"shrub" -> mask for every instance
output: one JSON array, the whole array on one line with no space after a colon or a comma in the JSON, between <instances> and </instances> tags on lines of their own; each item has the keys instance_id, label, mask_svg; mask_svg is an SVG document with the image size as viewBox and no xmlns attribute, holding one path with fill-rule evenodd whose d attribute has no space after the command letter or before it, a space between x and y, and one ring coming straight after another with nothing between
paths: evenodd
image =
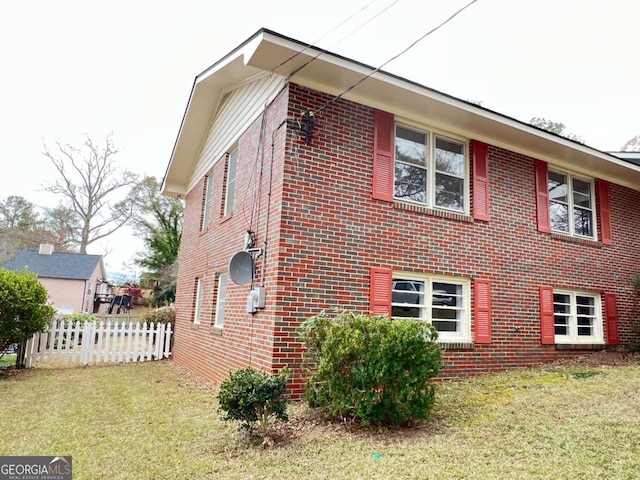
<instances>
[{"instance_id":1,"label":"shrub","mask_svg":"<svg viewBox=\"0 0 640 480\"><path fill-rule=\"evenodd\" d=\"M66 314L61 316L61 319L66 322L70 322L74 324L79 323L81 326L88 322L99 323L101 322L100 317L86 313L82 313L78 312L80 313Z\"/></svg>"},{"instance_id":2,"label":"shrub","mask_svg":"<svg viewBox=\"0 0 640 480\"><path fill-rule=\"evenodd\" d=\"M364 424L387 424L402 425L411 420L427 418L435 402L435 386L429 381L438 374L442 366L442 354L440 348L434 341L437 337L437 331L428 323L411 319L391 319L360 314L342 313L331 319L325 313L308 319L302 324L301 336L309 352L309 358L314 362L306 387L306 397L310 406L326 406L332 415L359 419Z\"/></svg>"},{"instance_id":3,"label":"shrub","mask_svg":"<svg viewBox=\"0 0 640 480\"><path fill-rule=\"evenodd\" d=\"M640 340L635 339L630 341L625 345L626 351L632 353L636 353L640 352Z\"/></svg>"},{"instance_id":4,"label":"shrub","mask_svg":"<svg viewBox=\"0 0 640 480\"><path fill-rule=\"evenodd\" d=\"M230 372L229 378L221 383L218 397L219 409L226 413L222 420L227 421L231 420L240 421L243 428L252 429L257 423L257 432L266 440L269 434L271 421L274 419L288 421L287 410L287 403L288 399L285 394L290 372L287 368L282 370L275 376L250 367Z\"/></svg>"},{"instance_id":5,"label":"shrub","mask_svg":"<svg viewBox=\"0 0 640 480\"><path fill-rule=\"evenodd\" d=\"M14 343L20 343L27 340L34 334L45 329L55 314L55 310L47 304L48 298L47 290L38 280L36 275L25 270L17 272L4 269L0 269L0 358L4 353L8 346Z\"/></svg>"},{"instance_id":6,"label":"shrub","mask_svg":"<svg viewBox=\"0 0 640 480\"><path fill-rule=\"evenodd\" d=\"M175 311L174 306L165 306L149 310L143 314L143 321L150 323L169 323L173 324L175 320Z\"/></svg>"}]
</instances>

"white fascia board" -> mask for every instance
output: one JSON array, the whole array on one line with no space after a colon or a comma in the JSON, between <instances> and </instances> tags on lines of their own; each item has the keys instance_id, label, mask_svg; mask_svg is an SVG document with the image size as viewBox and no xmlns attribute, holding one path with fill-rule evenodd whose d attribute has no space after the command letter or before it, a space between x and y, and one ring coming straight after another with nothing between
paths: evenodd
<instances>
[{"instance_id":1,"label":"white fascia board","mask_svg":"<svg viewBox=\"0 0 640 480\"><path fill-rule=\"evenodd\" d=\"M213 116L217 110L217 106L223 94L226 90L251 78L263 72L246 65L243 49L234 54L226 57L196 77L168 166L161 188L161 193L167 195L185 195L184 187L176 188L183 185L187 185L190 173L197 160ZM248 53L252 51L252 45L246 45Z\"/></svg>"},{"instance_id":2,"label":"white fascia board","mask_svg":"<svg viewBox=\"0 0 640 480\"><path fill-rule=\"evenodd\" d=\"M294 83L333 95L339 95L365 76L372 75L352 90L344 94L344 98L418 122L469 138L477 139L496 146L614 182L640 191L640 167L609 154L555 135L525 123L388 73L343 57L312 47L263 29L226 57L200 74L197 78L185 117L176 145L180 148L185 136L184 130L195 130L192 139L197 143L196 137L200 138L199 149L211 119L211 109L206 123L200 117L195 126L189 125L198 108L192 104L203 102L199 90L206 85L219 93L215 101L219 101L221 85L239 83L261 72L272 72L286 77ZM194 161L198 154L192 147L187 155L180 155L181 163L189 157ZM168 176L180 149L175 148L168 171ZM189 181L183 177L178 184ZM295 70L304 65L300 72ZM199 117L206 116L201 111Z\"/></svg>"}]
</instances>

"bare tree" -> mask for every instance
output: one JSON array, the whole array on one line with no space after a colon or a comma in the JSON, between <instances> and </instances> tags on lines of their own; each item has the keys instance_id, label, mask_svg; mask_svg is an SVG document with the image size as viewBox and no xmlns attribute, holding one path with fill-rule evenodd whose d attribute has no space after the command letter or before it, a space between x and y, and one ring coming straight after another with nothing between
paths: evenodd
<instances>
[{"instance_id":1,"label":"bare tree","mask_svg":"<svg viewBox=\"0 0 640 480\"><path fill-rule=\"evenodd\" d=\"M635 136L629 140L622 146L621 151L626 152L640 152L640 135Z\"/></svg>"},{"instance_id":2,"label":"bare tree","mask_svg":"<svg viewBox=\"0 0 640 480\"><path fill-rule=\"evenodd\" d=\"M61 204L53 208L44 208L44 229L49 239L47 243L53 244L57 251L69 251L79 245L79 239L76 234L81 231L80 222L74 210Z\"/></svg>"},{"instance_id":3,"label":"bare tree","mask_svg":"<svg viewBox=\"0 0 640 480\"><path fill-rule=\"evenodd\" d=\"M110 235L127 223L137 209L140 190L138 176L128 170L117 168L114 159L117 152L110 134L106 139L103 147L98 146L87 136L81 149L56 141L57 151L52 153L45 144L43 154L52 162L60 177L53 183L45 185L45 190L64 198L64 205L75 213L78 223L72 227L77 230L71 235L78 239L80 253L86 253L87 246Z\"/></svg>"},{"instance_id":4,"label":"bare tree","mask_svg":"<svg viewBox=\"0 0 640 480\"><path fill-rule=\"evenodd\" d=\"M547 119L543 117L534 117L530 119L530 124L538 128L545 130L563 137L576 142L584 144L585 142L582 136L567 132L565 124L561 122L555 122Z\"/></svg>"}]
</instances>

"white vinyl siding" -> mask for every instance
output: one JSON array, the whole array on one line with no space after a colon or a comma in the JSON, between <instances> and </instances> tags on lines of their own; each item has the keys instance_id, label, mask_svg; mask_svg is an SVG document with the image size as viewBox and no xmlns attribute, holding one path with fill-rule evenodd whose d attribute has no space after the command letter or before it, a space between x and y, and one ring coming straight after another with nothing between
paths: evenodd
<instances>
[{"instance_id":1,"label":"white vinyl siding","mask_svg":"<svg viewBox=\"0 0 640 480\"><path fill-rule=\"evenodd\" d=\"M285 78L277 75L264 74L241 85L227 94L223 103L213 117L199 156L188 185L187 191L191 190L195 185L207 172L211 170L215 163L225 158L225 154L238 138L264 110L264 105L270 103L285 84Z\"/></svg>"}]
</instances>

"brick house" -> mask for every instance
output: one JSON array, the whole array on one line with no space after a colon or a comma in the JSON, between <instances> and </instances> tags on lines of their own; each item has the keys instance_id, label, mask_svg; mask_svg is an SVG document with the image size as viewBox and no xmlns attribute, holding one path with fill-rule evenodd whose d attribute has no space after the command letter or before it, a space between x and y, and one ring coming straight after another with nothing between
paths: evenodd
<instances>
[{"instance_id":1,"label":"brick house","mask_svg":"<svg viewBox=\"0 0 640 480\"><path fill-rule=\"evenodd\" d=\"M288 366L295 368L293 395L301 394L304 382L299 367L303 350L297 334L298 325L309 316L334 307L423 319L436 325L445 354L444 378L535 364L630 341L632 300L629 278L640 271L635 241L640 233L640 167L630 161L544 131L498 113L262 29L235 50L197 76L163 183L163 193L186 198L176 306L175 361L217 382L226 377L229 370L249 365L272 371ZM240 285L229 276L244 276Z\"/></svg>"}]
</instances>

